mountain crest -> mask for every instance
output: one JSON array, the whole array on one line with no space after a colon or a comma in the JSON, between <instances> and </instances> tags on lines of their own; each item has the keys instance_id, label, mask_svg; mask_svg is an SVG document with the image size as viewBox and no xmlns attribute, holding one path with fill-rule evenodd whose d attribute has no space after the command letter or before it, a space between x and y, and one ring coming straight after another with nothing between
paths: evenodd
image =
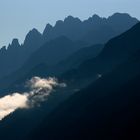
<instances>
[{"instance_id":1,"label":"mountain crest","mask_svg":"<svg viewBox=\"0 0 140 140\"><path fill-rule=\"evenodd\" d=\"M51 24L47 24L43 32L43 35L45 35L50 32L53 28L53 27Z\"/></svg>"},{"instance_id":2,"label":"mountain crest","mask_svg":"<svg viewBox=\"0 0 140 140\"><path fill-rule=\"evenodd\" d=\"M24 46L28 47L26 46L31 46L34 47L32 46L33 42L34 39L34 42L39 41L41 41L42 37L42 35L37 29L33 28L33 29L29 31L30 32L26 35L24 43Z\"/></svg>"},{"instance_id":3,"label":"mountain crest","mask_svg":"<svg viewBox=\"0 0 140 140\"><path fill-rule=\"evenodd\" d=\"M98 21L96 20L101 20L102 19L99 15L95 14L92 16L92 17L93 20Z\"/></svg>"},{"instance_id":4,"label":"mountain crest","mask_svg":"<svg viewBox=\"0 0 140 140\"><path fill-rule=\"evenodd\" d=\"M0 54L3 53L5 53L7 51L6 46L3 46L0 50Z\"/></svg>"},{"instance_id":5,"label":"mountain crest","mask_svg":"<svg viewBox=\"0 0 140 140\"><path fill-rule=\"evenodd\" d=\"M81 23L81 20L78 18L76 18L72 16L69 16L64 19L64 23L70 23L68 24L73 23Z\"/></svg>"},{"instance_id":6,"label":"mountain crest","mask_svg":"<svg viewBox=\"0 0 140 140\"><path fill-rule=\"evenodd\" d=\"M37 29L33 28L32 31L31 29L27 35L28 36L41 35L41 34Z\"/></svg>"},{"instance_id":7,"label":"mountain crest","mask_svg":"<svg viewBox=\"0 0 140 140\"><path fill-rule=\"evenodd\" d=\"M14 38L16 39L13 39L11 44L9 44L8 49L15 49L20 47L21 45L19 43L18 39Z\"/></svg>"},{"instance_id":8,"label":"mountain crest","mask_svg":"<svg viewBox=\"0 0 140 140\"><path fill-rule=\"evenodd\" d=\"M10 45L15 46L20 46L18 39L13 39L12 44Z\"/></svg>"}]
</instances>

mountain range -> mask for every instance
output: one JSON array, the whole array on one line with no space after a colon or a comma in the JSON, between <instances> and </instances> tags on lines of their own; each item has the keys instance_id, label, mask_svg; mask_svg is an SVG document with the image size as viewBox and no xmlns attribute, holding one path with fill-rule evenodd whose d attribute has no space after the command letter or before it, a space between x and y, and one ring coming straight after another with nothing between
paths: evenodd
<instances>
[{"instance_id":1,"label":"mountain range","mask_svg":"<svg viewBox=\"0 0 140 140\"><path fill-rule=\"evenodd\" d=\"M18 41L18 39L13 39L12 43L7 46L9 47L5 47L5 46L0 49L0 67L1 65L0 74L0 78L6 76L22 67L24 63L30 59L31 55L35 52L41 47L43 47L46 43L56 39L62 36L64 36L71 40L75 42L80 41L85 42L86 46L88 46L96 44L103 44L107 42L110 39L120 34L129 29L139 21L135 18L134 18L127 14L116 13L111 16L107 18L103 18L98 16L99 15L94 15L88 19L83 21L80 20L80 19L69 16L63 21L57 21L54 27L49 24L46 26L42 34L36 29L32 29L27 35L25 38L24 43L20 45ZM53 57L53 54L49 54L52 55Z\"/></svg>"},{"instance_id":2,"label":"mountain range","mask_svg":"<svg viewBox=\"0 0 140 140\"><path fill-rule=\"evenodd\" d=\"M18 109L14 112L0 121L0 138L6 140L16 139L25 140L83 140L81 139L92 140L108 139L110 140L139 139L140 112L139 95L140 89L139 84L140 80L140 22L135 18L133 18L127 14L116 13L107 18L102 18L97 15L93 16L87 20L81 21L80 19L69 16L63 21L57 21L54 27L49 24L48 23L42 35L35 29L29 32L25 40L23 46L19 44L17 39L14 39L8 48L4 47L0 50L0 65L2 66L0 78L0 97L4 97L13 93L23 93L22 95L26 94L27 88L24 83L35 76L43 78L56 77L60 83L66 83L66 88L55 88L48 98L37 106L29 109ZM43 93L45 89L41 89L41 93Z\"/></svg>"}]
</instances>

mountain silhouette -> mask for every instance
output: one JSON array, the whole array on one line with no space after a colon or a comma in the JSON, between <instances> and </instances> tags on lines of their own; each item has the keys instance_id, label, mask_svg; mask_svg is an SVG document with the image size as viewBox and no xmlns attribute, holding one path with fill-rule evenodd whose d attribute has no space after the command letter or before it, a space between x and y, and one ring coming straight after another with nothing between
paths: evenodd
<instances>
[{"instance_id":1,"label":"mountain silhouette","mask_svg":"<svg viewBox=\"0 0 140 140\"><path fill-rule=\"evenodd\" d=\"M24 47L29 49L27 50L33 52L33 51L38 49L42 44L41 45L42 41L42 35L37 29L33 29L30 31L29 32L26 36L24 43Z\"/></svg>"},{"instance_id":2,"label":"mountain silhouette","mask_svg":"<svg viewBox=\"0 0 140 140\"><path fill-rule=\"evenodd\" d=\"M110 39L115 36L129 29L139 21L137 19L132 17L127 14L116 13L108 18L102 18L97 15L95 15L88 19L84 21L81 21L80 19L69 16L63 21L60 20L56 22L56 24L54 27L49 24L48 23L42 34L36 29L33 29L26 35L24 43L20 45L17 39L13 39L12 43L6 48L8 49L4 49L5 47L0 50L0 59L1 57L0 64L1 67L0 72L0 78L4 77L4 76L8 75L22 67L25 62L26 62L33 52L37 51L42 45L49 41L53 40L62 36L64 36L68 38L73 41L77 41L82 40L83 42L87 42L87 44L92 44L90 45L97 44L101 44L105 43Z\"/></svg>"},{"instance_id":3,"label":"mountain silhouette","mask_svg":"<svg viewBox=\"0 0 140 140\"><path fill-rule=\"evenodd\" d=\"M111 16L107 18L103 18L98 16L99 15L93 15L93 16L86 20L82 21L80 19L69 16L63 21L57 21L55 26L53 27L50 25L48 23L44 31L43 36L48 40L50 40L63 35L71 39L72 40L81 40L86 41L91 44L101 44L105 43L110 39L113 37L122 33L129 29L139 21L127 14L116 13Z\"/></svg>"}]
</instances>

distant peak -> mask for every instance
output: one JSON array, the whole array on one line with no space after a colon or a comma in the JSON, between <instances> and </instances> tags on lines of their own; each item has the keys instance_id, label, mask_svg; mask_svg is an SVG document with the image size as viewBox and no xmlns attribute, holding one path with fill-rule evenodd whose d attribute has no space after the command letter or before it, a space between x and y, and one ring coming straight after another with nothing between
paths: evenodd
<instances>
[{"instance_id":1,"label":"distant peak","mask_svg":"<svg viewBox=\"0 0 140 140\"><path fill-rule=\"evenodd\" d=\"M126 22L126 23L131 21L132 22L137 23L138 21L139 20L133 17L127 13L114 13L113 15L108 17L108 20L115 21L113 22L122 21Z\"/></svg>"},{"instance_id":2,"label":"distant peak","mask_svg":"<svg viewBox=\"0 0 140 140\"><path fill-rule=\"evenodd\" d=\"M34 29L30 30L28 34L41 34L36 28L32 28Z\"/></svg>"},{"instance_id":3,"label":"distant peak","mask_svg":"<svg viewBox=\"0 0 140 140\"><path fill-rule=\"evenodd\" d=\"M70 15L64 19L64 22L80 22L82 21L78 18L73 17L73 16Z\"/></svg>"},{"instance_id":4,"label":"distant peak","mask_svg":"<svg viewBox=\"0 0 140 140\"><path fill-rule=\"evenodd\" d=\"M115 18L123 17L124 18L133 18L127 13L117 13L119 12L113 14L113 15L108 17L108 19Z\"/></svg>"},{"instance_id":5,"label":"distant peak","mask_svg":"<svg viewBox=\"0 0 140 140\"><path fill-rule=\"evenodd\" d=\"M16 39L13 39L11 44L9 44L7 49L11 49L20 47L20 45L18 39L14 38Z\"/></svg>"},{"instance_id":6,"label":"distant peak","mask_svg":"<svg viewBox=\"0 0 140 140\"><path fill-rule=\"evenodd\" d=\"M20 47L20 45L18 39L14 38L16 39L13 39L11 45L10 43L9 48L15 48Z\"/></svg>"},{"instance_id":7,"label":"distant peak","mask_svg":"<svg viewBox=\"0 0 140 140\"><path fill-rule=\"evenodd\" d=\"M0 52L6 52L6 46L3 46L0 50Z\"/></svg>"},{"instance_id":8,"label":"distant peak","mask_svg":"<svg viewBox=\"0 0 140 140\"><path fill-rule=\"evenodd\" d=\"M58 20L55 25L55 26L59 26L63 24L63 21L62 20Z\"/></svg>"},{"instance_id":9,"label":"distant peak","mask_svg":"<svg viewBox=\"0 0 140 140\"><path fill-rule=\"evenodd\" d=\"M46 26L46 28L53 28L53 26L52 25L48 23Z\"/></svg>"},{"instance_id":10,"label":"distant peak","mask_svg":"<svg viewBox=\"0 0 140 140\"><path fill-rule=\"evenodd\" d=\"M101 17L99 15L95 14L91 17L94 19L100 19Z\"/></svg>"},{"instance_id":11,"label":"distant peak","mask_svg":"<svg viewBox=\"0 0 140 140\"><path fill-rule=\"evenodd\" d=\"M74 17L70 15L66 17L65 20L65 21L68 20L73 20L74 18Z\"/></svg>"},{"instance_id":12,"label":"distant peak","mask_svg":"<svg viewBox=\"0 0 140 140\"><path fill-rule=\"evenodd\" d=\"M94 22L95 23L103 19L103 17L102 19L99 15L95 14L91 17L90 17L86 20L84 21L89 22Z\"/></svg>"},{"instance_id":13,"label":"distant peak","mask_svg":"<svg viewBox=\"0 0 140 140\"><path fill-rule=\"evenodd\" d=\"M129 16L129 17L131 16L127 13L121 13L117 12L112 15L113 16Z\"/></svg>"},{"instance_id":14,"label":"distant peak","mask_svg":"<svg viewBox=\"0 0 140 140\"><path fill-rule=\"evenodd\" d=\"M42 37L42 35L37 29L33 28L33 29L29 31L25 38L23 45L24 46L32 46L33 47L32 43L36 42L41 41Z\"/></svg>"},{"instance_id":15,"label":"distant peak","mask_svg":"<svg viewBox=\"0 0 140 140\"><path fill-rule=\"evenodd\" d=\"M37 29L33 28L34 29L30 30L26 36L26 40L25 38L26 41L31 39L36 36L42 36L42 35Z\"/></svg>"},{"instance_id":16,"label":"distant peak","mask_svg":"<svg viewBox=\"0 0 140 140\"><path fill-rule=\"evenodd\" d=\"M1 49L6 50L6 46L4 46L0 49L3 50Z\"/></svg>"},{"instance_id":17,"label":"distant peak","mask_svg":"<svg viewBox=\"0 0 140 140\"><path fill-rule=\"evenodd\" d=\"M51 24L47 24L43 32L43 35L48 33L49 32L53 29L53 26Z\"/></svg>"},{"instance_id":18,"label":"distant peak","mask_svg":"<svg viewBox=\"0 0 140 140\"><path fill-rule=\"evenodd\" d=\"M18 39L17 40L16 38L12 40L12 44L10 45L15 46L20 46Z\"/></svg>"}]
</instances>

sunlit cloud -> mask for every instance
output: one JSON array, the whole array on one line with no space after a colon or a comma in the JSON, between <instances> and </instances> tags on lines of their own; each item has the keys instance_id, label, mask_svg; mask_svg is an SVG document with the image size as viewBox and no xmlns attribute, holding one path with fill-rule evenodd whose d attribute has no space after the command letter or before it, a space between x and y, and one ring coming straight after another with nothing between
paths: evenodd
<instances>
[{"instance_id":1,"label":"sunlit cloud","mask_svg":"<svg viewBox=\"0 0 140 140\"><path fill-rule=\"evenodd\" d=\"M13 93L5 96L1 98L0 99L0 120L1 120L18 109L28 109L35 106L35 105L39 104L47 99L50 94L51 94L55 87L64 87L67 85L63 83L59 83L57 79L55 78L49 78L47 79L38 77L34 77L29 81L28 81L26 85L30 90L29 92L17 93Z\"/></svg>"}]
</instances>

